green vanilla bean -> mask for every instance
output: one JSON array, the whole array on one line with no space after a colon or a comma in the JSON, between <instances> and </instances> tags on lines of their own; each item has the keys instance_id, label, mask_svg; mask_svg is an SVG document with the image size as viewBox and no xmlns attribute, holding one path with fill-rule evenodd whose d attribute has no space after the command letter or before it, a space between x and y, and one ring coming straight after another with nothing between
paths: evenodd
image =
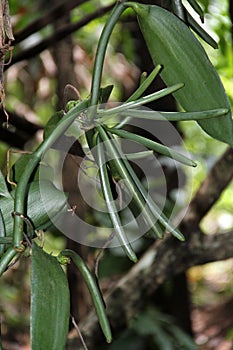
<instances>
[{"instance_id":1,"label":"green vanilla bean","mask_svg":"<svg viewBox=\"0 0 233 350\"><path fill-rule=\"evenodd\" d=\"M21 242L23 235L23 225L24 223L22 215L24 215L25 211L25 197L28 184L31 175L41 159L44 154L53 144L68 128L82 111L88 107L88 100L84 100L68 112L61 120L58 124L56 128L52 131L48 138L44 140L34 153L32 155L21 177L16 189L14 211L21 214L14 216L13 241L14 247L18 252L25 250Z\"/></svg>"},{"instance_id":2,"label":"green vanilla bean","mask_svg":"<svg viewBox=\"0 0 233 350\"><path fill-rule=\"evenodd\" d=\"M133 94L128 98L126 102L129 102L134 101L140 98L142 95L151 84L159 73L161 71L162 67L161 65L157 65L152 71L148 77L144 80Z\"/></svg>"},{"instance_id":3,"label":"green vanilla bean","mask_svg":"<svg viewBox=\"0 0 233 350\"><path fill-rule=\"evenodd\" d=\"M102 296L102 295L93 275L87 266L79 255L73 251L68 249L66 249L59 254L58 259L59 260L63 258L64 256L66 257L70 257L75 265L76 265L83 277L86 283L92 298L101 327L104 334L107 342L110 343L112 340L112 336L110 327L108 319L106 314L104 302Z\"/></svg>"},{"instance_id":4,"label":"green vanilla bean","mask_svg":"<svg viewBox=\"0 0 233 350\"><path fill-rule=\"evenodd\" d=\"M134 160L148 157L152 155L153 155L153 151L149 150L147 151L138 152L134 153L126 154L125 155L128 160Z\"/></svg>"},{"instance_id":5,"label":"green vanilla bean","mask_svg":"<svg viewBox=\"0 0 233 350\"><path fill-rule=\"evenodd\" d=\"M140 98L134 101L125 102L125 103L113 108L106 110L98 110L98 114L99 116L96 121L103 116L110 116L118 114L123 112L130 108L134 108L156 100L160 98L164 97L181 89L184 87L184 83L178 83L146 96Z\"/></svg>"},{"instance_id":6,"label":"green vanilla bean","mask_svg":"<svg viewBox=\"0 0 233 350\"><path fill-rule=\"evenodd\" d=\"M161 71L162 67L161 65L157 65L150 74L150 75L143 80L142 81L138 89L128 98L126 102L129 102L134 101L140 98L142 95L151 84L159 73ZM127 117L117 125L117 128L120 128L128 122L131 118ZM143 78L143 75L142 76Z\"/></svg>"},{"instance_id":7,"label":"green vanilla bean","mask_svg":"<svg viewBox=\"0 0 233 350\"><path fill-rule=\"evenodd\" d=\"M174 14L178 16L181 20L185 21L185 13L183 5L181 0L172 0L172 6Z\"/></svg>"},{"instance_id":8,"label":"green vanilla bean","mask_svg":"<svg viewBox=\"0 0 233 350\"><path fill-rule=\"evenodd\" d=\"M86 138L90 149L97 146L97 137L99 137L98 132L98 126L95 131L95 129L88 130L86 134ZM115 163L118 162L120 167L120 159L115 159L114 155L113 154L113 159L110 163L111 163L110 168L111 166L111 173L115 180L117 181L117 177L119 173L119 168L115 167ZM126 253L132 261L136 262L136 258L135 254L132 250L127 244L129 242L125 241L126 246L125 248L130 251L126 252ZM145 215L149 217L148 221L151 228L152 225L155 232L156 226L153 225L156 220L154 216L151 218L149 212L145 211ZM135 201L140 203L138 208L140 208L139 211L145 210L145 206L144 201L141 197L141 200ZM107 146L108 145L110 141L108 138L106 133L102 134L103 138L102 141L107 142ZM160 229L156 231L157 237L161 238L163 234ZM124 233L120 231L118 234L124 236ZM121 229L120 225L115 226L120 230L122 230ZM134 190L134 196L137 196L137 194ZM98 159L96 159L97 165L98 163ZM120 174L124 173L121 170ZM127 177L127 174L124 175ZM109 214L112 212L111 210ZM101 147L101 145L98 146Z\"/></svg>"},{"instance_id":9,"label":"green vanilla bean","mask_svg":"<svg viewBox=\"0 0 233 350\"><path fill-rule=\"evenodd\" d=\"M189 13L186 9L186 16L188 24L202 39L212 47L215 49L219 48L218 47L218 45L216 41L200 26Z\"/></svg>"},{"instance_id":10,"label":"green vanilla bean","mask_svg":"<svg viewBox=\"0 0 233 350\"><path fill-rule=\"evenodd\" d=\"M200 6L196 1L197 0L187 0L194 10L198 13L200 17L202 22L204 22L204 12Z\"/></svg>"},{"instance_id":11,"label":"green vanilla bean","mask_svg":"<svg viewBox=\"0 0 233 350\"><path fill-rule=\"evenodd\" d=\"M103 147L103 143L98 139L97 148L98 166L99 164L101 186L104 196L110 217L118 239L121 246L124 251L131 261L137 262L137 258L131 246L121 225L121 221L119 216L117 210L112 193L109 177L107 170L106 161Z\"/></svg>"},{"instance_id":12,"label":"green vanilla bean","mask_svg":"<svg viewBox=\"0 0 233 350\"><path fill-rule=\"evenodd\" d=\"M167 230L169 232L175 237L182 241L186 240L185 239L182 233L171 224L170 224L168 219L165 214L162 213L160 209L146 191L141 184L139 180L135 174L132 168L128 162L124 162L127 169L132 178L135 183L135 184L140 191L145 201L147 202L148 206L156 218Z\"/></svg>"},{"instance_id":13,"label":"green vanilla bean","mask_svg":"<svg viewBox=\"0 0 233 350\"><path fill-rule=\"evenodd\" d=\"M182 241L186 240L185 239L182 233L171 224L170 224L168 219L165 214L163 214L159 208L144 188L136 175L128 161L127 162L125 158L124 157L119 147L118 151L123 163L126 170L131 177L137 189L137 192L140 192L144 200L148 205L148 209L151 210L151 211L155 218L155 223L157 219L164 227L166 227L167 231L177 238Z\"/></svg>"},{"instance_id":14,"label":"green vanilla bean","mask_svg":"<svg viewBox=\"0 0 233 350\"><path fill-rule=\"evenodd\" d=\"M130 120L131 118L144 119L158 121L187 121L194 120L196 121L206 119L214 118L225 115L229 112L229 110L225 108L221 108L217 109L209 110L205 111L189 112L166 112L156 111L141 109L129 109L124 112L119 114L118 116L123 117L127 116ZM122 122L122 127L125 123ZM119 128L119 124L118 123L117 128ZM102 117L101 120L102 122Z\"/></svg>"},{"instance_id":15,"label":"green vanilla bean","mask_svg":"<svg viewBox=\"0 0 233 350\"><path fill-rule=\"evenodd\" d=\"M102 139L106 143L110 156L112 159L112 164L114 161L114 166L120 178L125 180L125 183L129 191L132 195L135 202L142 213L149 226L154 232L158 238L162 238L163 234L162 230L156 224L157 220L150 208L147 204L147 198L144 196L142 196L140 191L133 180L131 176L128 172L125 165L126 161L125 156L121 153L119 148L116 150L113 144L117 140L111 140L111 135L109 139L109 137L105 130L100 126L96 127L98 129ZM138 180L139 184L141 182Z\"/></svg>"},{"instance_id":16,"label":"green vanilla bean","mask_svg":"<svg viewBox=\"0 0 233 350\"><path fill-rule=\"evenodd\" d=\"M143 145L149 149L157 152L173 159L177 161L186 165L194 167L197 166L195 162L172 149L161 144L144 137L124 130L119 130L115 128L107 128L108 131L119 136L120 137L137 142Z\"/></svg>"}]
</instances>

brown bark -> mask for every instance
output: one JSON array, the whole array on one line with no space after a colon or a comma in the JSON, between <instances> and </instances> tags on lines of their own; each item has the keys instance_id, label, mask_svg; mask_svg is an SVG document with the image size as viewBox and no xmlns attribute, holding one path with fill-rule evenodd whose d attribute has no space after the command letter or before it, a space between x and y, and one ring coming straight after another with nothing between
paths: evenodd
<instances>
[{"instance_id":1,"label":"brown bark","mask_svg":"<svg viewBox=\"0 0 233 350\"><path fill-rule=\"evenodd\" d=\"M199 225L200 221L207 213L218 199L223 191L228 185L232 179L233 175L233 149L229 147L225 152L221 158L217 161L203 182L195 196L191 202L189 206L189 210L182 223L181 228L188 232L187 227L196 227Z\"/></svg>"}]
</instances>

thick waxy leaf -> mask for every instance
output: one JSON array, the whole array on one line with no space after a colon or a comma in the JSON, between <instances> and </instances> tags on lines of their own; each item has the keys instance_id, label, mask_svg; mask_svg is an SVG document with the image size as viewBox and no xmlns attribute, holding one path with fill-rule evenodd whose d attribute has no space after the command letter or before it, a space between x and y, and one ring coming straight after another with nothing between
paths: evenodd
<instances>
[{"instance_id":1,"label":"thick waxy leaf","mask_svg":"<svg viewBox=\"0 0 233 350\"><path fill-rule=\"evenodd\" d=\"M24 171L27 166L28 163L32 156L31 154L23 154L15 163L12 167L10 173L10 178L12 182L18 183ZM53 181L53 169L48 165L44 164L40 164L40 171L38 167L33 173L30 180L33 181L37 181L43 177L43 180ZM41 171L43 166L43 172Z\"/></svg>"},{"instance_id":2,"label":"thick waxy leaf","mask_svg":"<svg viewBox=\"0 0 233 350\"><path fill-rule=\"evenodd\" d=\"M0 208L0 238L4 238L6 235L5 231L5 227L3 219L3 216ZM4 249L4 244L1 244L0 242L0 256L3 253Z\"/></svg>"},{"instance_id":3,"label":"thick waxy leaf","mask_svg":"<svg viewBox=\"0 0 233 350\"><path fill-rule=\"evenodd\" d=\"M64 350L68 331L70 308L70 299L67 279L57 259L43 251L37 244L33 242L32 247L32 261L31 284L31 324L30 328L31 338L31 350L43 350L47 349L52 350Z\"/></svg>"},{"instance_id":4,"label":"thick waxy leaf","mask_svg":"<svg viewBox=\"0 0 233 350\"><path fill-rule=\"evenodd\" d=\"M2 196L7 198L11 198L11 196L7 188L7 186L3 175L1 171L0 172L0 197Z\"/></svg>"},{"instance_id":5,"label":"thick waxy leaf","mask_svg":"<svg viewBox=\"0 0 233 350\"><path fill-rule=\"evenodd\" d=\"M223 86L217 72L211 63L203 47L186 25L174 15L161 7L153 5L145 5L137 3L127 3L136 11L140 27L151 55L155 64L162 64L164 68L161 73L162 78L168 86L183 82L185 87L174 93L173 94L179 104L188 112L225 108L229 110L228 114L212 120L203 120L198 122L201 127L212 137L229 144L233 146L233 126L229 103Z\"/></svg>"},{"instance_id":6,"label":"thick waxy leaf","mask_svg":"<svg viewBox=\"0 0 233 350\"><path fill-rule=\"evenodd\" d=\"M53 218L58 214L61 214L62 210L66 210L66 198L63 192L59 191L51 182L47 181L35 181L30 184L27 197L27 211L24 215L30 220L33 225L35 229L45 229L51 224L50 217ZM11 193L12 197L8 198L4 197L0 198L0 205L4 222L6 235L8 236L12 235L13 229L13 223L12 214L14 210L14 202L13 198L15 194L15 189ZM43 201L42 199L40 190L42 190L43 196Z\"/></svg>"}]
</instances>

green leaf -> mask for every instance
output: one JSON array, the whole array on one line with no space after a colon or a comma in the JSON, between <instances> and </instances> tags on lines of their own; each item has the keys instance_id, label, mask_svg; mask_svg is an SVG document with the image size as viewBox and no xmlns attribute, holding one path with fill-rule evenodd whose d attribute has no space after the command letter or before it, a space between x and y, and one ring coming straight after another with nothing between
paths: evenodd
<instances>
[{"instance_id":1,"label":"green leaf","mask_svg":"<svg viewBox=\"0 0 233 350\"><path fill-rule=\"evenodd\" d=\"M31 156L30 154L23 154L15 163L11 168L10 173L10 180L13 182L18 183L22 174L23 174L24 170L26 167Z\"/></svg>"},{"instance_id":2,"label":"green leaf","mask_svg":"<svg viewBox=\"0 0 233 350\"><path fill-rule=\"evenodd\" d=\"M1 198L0 199L0 205L2 218L4 227L5 233L7 236L11 236L13 231L13 219L11 214L14 210L14 199L12 198L3 197Z\"/></svg>"},{"instance_id":3,"label":"green leaf","mask_svg":"<svg viewBox=\"0 0 233 350\"><path fill-rule=\"evenodd\" d=\"M31 338L31 349L36 350L43 350L47 349L52 350L64 350L68 331L70 308L70 302L69 289L67 279L57 259L53 256L48 254L33 241L32 248L32 261L31 284L31 312L30 316L31 320L30 330Z\"/></svg>"},{"instance_id":4,"label":"green leaf","mask_svg":"<svg viewBox=\"0 0 233 350\"><path fill-rule=\"evenodd\" d=\"M185 111L189 112L207 110L221 108L225 108L229 110L228 114L212 120L197 121L202 129L212 137L223 142L233 145L233 126L230 105L220 78L216 70L210 61L203 47L185 23L168 11L159 6L151 5L146 5L132 2L127 4L136 11L140 27L154 63L154 64L161 63L164 68L161 72L161 77L168 87L182 81L186 86L173 94L177 101Z\"/></svg>"},{"instance_id":5,"label":"green leaf","mask_svg":"<svg viewBox=\"0 0 233 350\"><path fill-rule=\"evenodd\" d=\"M26 168L28 163L32 156L31 154L23 154L15 163L12 167L10 173L10 180L16 183L18 183L19 182L21 177L24 172L25 168ZM43 180L53 181L53 174L54 176L53 169L49 165L41 164L40 165L40 170L36 169L33 173L30 180L33 181L37 181L43 177ZM41 172L42 168L43 166L43 172L42 170Z\"/></svg>"},{"instance_id":6,"label":"green leaf","mask_svg":"<svg viewBox=\"0 0 233 350\"><path fill-rule=\"evenodd\" d=\"M152 336L154 340L154 343L158 346L160 350L173 350L174 348L172 342L172 341L164 328L163 328L158 319L154 318L153 308L152 311L153 312L147 311L139 315L138 319L135 320L132 324L132 328L138 333L143 336Z\"/></svg>"},{"instance_id":7,"label":"green leaf","mask_svg":"<svg viewBox=\"0 0 233 350\"><path fill-rule=\"evenodd\" d=\"M27 209L26 217L30 220L33 225L35 229L45 229L49 227L51 223L50 218L54 218L58 214L62 215L62 211L66 209L66 197L64 193L56 188L51 182L47 181L35 181L30 184L28 188L27 201L26 205ZM0 198L0 205L4 221L5 229L7 236L11 236L13 231L13 221L12 214L14 211L14 202L13 198L15 194L15 189L11 193L12 197L8 198L4 197ZM42 199L40 190L43 194L43 201Z\"/></svg>"},{"instance_id":8,"label":"green leaf","mask_svg":"<svg viewBox=\"0 0 233 350\"><path fill-rule=\"evenodd\" d=\"M2 212L0 208L0 238L4 238L6 235L4 222ZM0 254L1 256L4 251L4 244L0 244Z\"/></svg>"},{"instance_id":9,"label":"green leaf","mask_svg":"<svg viewBox=\"0 0 233 350\"><path fill-rule=\"evenodd\" d=\"M8 190L4 177L1 171L0 172L0 197L2 196L7 198L11 198L11 196Z\"/></svg>"},{"instance_id":10,"label":"green leaf","mask_svg":"<svg viewBox=\"0 0 233 350\"><path fill-rule=\"evenodd\" d=\"M66 206L67 202L65 193L57 189L51 182L47 181L35 181L29 185L29 190L27 202L27 213L28 217L33 223L33 224L36 229L46 229L50 224L50 218L55 218L58 214L62 215L62 212L66 211ZM43 195L43 200L41 199Z\"/></svg>"}]
</instances>

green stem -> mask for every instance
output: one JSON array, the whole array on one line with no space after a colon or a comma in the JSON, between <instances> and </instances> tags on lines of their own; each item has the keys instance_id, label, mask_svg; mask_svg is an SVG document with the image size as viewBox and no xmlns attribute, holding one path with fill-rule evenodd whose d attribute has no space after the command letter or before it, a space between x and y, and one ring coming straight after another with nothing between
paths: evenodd
<instances>
[{"instance_id":1,"label":"green stem","mask_svg":"<svg viewBox=\"0 0 233 350\"><path fill-rule=\"evenodd\" d=\"M17 253L13 247L10 247L4 254L1 258L0 261L0 276L4 273L7 267L11 261L17 254Z\"/></svg>"},{"instance_id":2,"label":"green stem","mask_svg":"<svg viewBox=\"0 0 233 350\"><path fill-rule=\"evenodd\" d=\"M53 144L68 128L73 122L81 111L87 108L88 104L88 100L84 100L79 104L69 111L62 119L47 139L45 139L33 154L26 167L21 177L16 189L15 198L14 211L23 215L25 211L25 199L28 183L33 172L36 167L44 154ZM23 224L24 222L22 217L18 215L15 215L14 218L13 239L13 243L16 250L21 252L24 248L21 243L23 236Z\"/></svg>"},{"instance_id":3,"label":"green stem","mask_svg":"<svg viewBox=\"0 0 233 350\"><path fill-rule=\"evenodd\" d=\"M120 16L125 9L124 4L125 0L117 3L112 12L101 34L98 44L95 61L93 71L92 83L91 92L90 106L95 106L98 104L99 92L101 83L101 79L103 68L104 60L108 43L112 32L114 27ZM89 116L89 120L93 120L96 112L95 108L90 111Z\"/></svg>"}]
</instances>

